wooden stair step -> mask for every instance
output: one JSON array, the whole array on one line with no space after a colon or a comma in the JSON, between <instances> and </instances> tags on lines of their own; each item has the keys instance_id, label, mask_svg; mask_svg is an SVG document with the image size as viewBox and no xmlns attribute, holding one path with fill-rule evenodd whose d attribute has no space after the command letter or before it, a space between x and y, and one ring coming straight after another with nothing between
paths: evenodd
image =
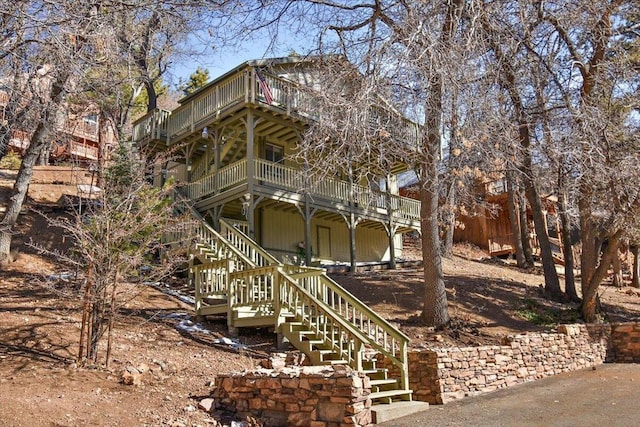
<instances>
[{"instance_id":1,"label":"wooden stair step","mask_svg":"<svg viewBox=\"0 0 640 427\"><path fill-rule=\"evenodd\" d=\"M335 360L326 360L322 361L322 364L325 365L345 365L349 363L345 360L341 359L337 359Z\"/></svg>"},{"instance_id":2,"label":"wooden stair step","mask_svg":"<svg viewBox=\"0 0 640 427\"><path fill-rule=\"evenodd\" d=\"M411 400L412 390L389 390L387 391L372 392L368 397L373 401L380 401L380 403L391 403L393 400L393 398L397 398L401 400Z\"/></svg>"},{"instance_id":3,"label":"wooden stair step","mask_svg":"<svg viewBox=\"0 0 640 427\"><path fill-rule=\"evenodd\" d=\"M388 385L397 385L397 380L393 379L377 379L375 380L370 380L371 387L375 386Z\"/></svg>"}]
</instances>

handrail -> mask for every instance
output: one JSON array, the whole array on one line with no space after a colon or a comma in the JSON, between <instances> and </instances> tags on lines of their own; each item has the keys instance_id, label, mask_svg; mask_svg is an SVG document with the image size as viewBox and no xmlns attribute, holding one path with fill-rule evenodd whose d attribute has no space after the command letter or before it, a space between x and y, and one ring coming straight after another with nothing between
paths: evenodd
<instances>
[{"instance_id":1,"label":"handrail","mask_svg":"<svg viewBox=\"0 0 640 427\"><path fill-rule=\"evenodd\" d=\"M220 220L222 233L218 233L206 224L200 215L190 205L185 204L209 235L214 236L218 249L223 248L245 264L233 272L228 264L225 271L219 271L225 266L217 263L206 264L194 270L199 275L218 275L220 282L224 280L223 275L228 273L228 303L231 308L246 305L259 306L266 310L274 310L277 317L281 309L287 309L293 313L317 334L355 369L361 370L364 346L369 346L379 351L400 369L402 389L408 389L408 337L327 276L323 269L284 265L262 248L250 238L224 220ZM211 286L216 290L223 289L221 284ZM207 267L218 271L206 272Z\"/></svg>"},{"instance_id":2,"label":"handrail","mask_svg":"<svg viewBox=\"0 0 640 427\"><path fill-rule=\"evenodd\" d=\"M368 337L367 343L388 357L391 361L402 369L407 369L404 354L408 347L409 338L370 308L325 274L312 271L307 271L291 274L300 286L329 307L347 321L354 325Z\"/></svg>"},{"instance_id":3,"label":"handrail","mask_svg":"<svg viewBox=\"0 0 640 427\"><path fill-rule=\"evenodd\" d=\"M190 213L197 221L196 229L194 231L195 236L201 243L208 244L216 253L219 260L232 254L232 259L240 262L242 267L257 267L250 258L246 257L244 253L234 246L218 232L210 226L198 212L185 200L183 195L178 190L173 193L180 203L180 205L190 212Z\"/></svg>"},{"instance_id":4,"label":"handrail","mask_svg":"<svg viewBox=\"0 0 640 427\"><path fill-rule=\"evenodd\" d=\"M280 280L278 293L280 305L299 315L301 321L315 333L321 337L326 345L330 346L332 351L336 352L349 363L351 367L357 370L363 370L362 351L369 338L357 329L349 322L340 316L322 301L316 298L311 292L300 286L295 279L284 272L282 268L278 268L283 280ZM343 348L343 343L353 343ZM318 322L319 318L323 318L323 322Z\"/></svg>"},{"instance_id":5,"label":"handrail","mask_svg":"<svg viewBox=\"0 0 640 427\"><path fill-rule=\"evenodd\" d=\"M233 245L241 251L247 258L251 259L256 266L262 267L272 265L279 265L280 263L276 258L265 250L248 236L238 229L230 224L224 219L220 219L221 234Z\"/></svg>"}]
</instances>

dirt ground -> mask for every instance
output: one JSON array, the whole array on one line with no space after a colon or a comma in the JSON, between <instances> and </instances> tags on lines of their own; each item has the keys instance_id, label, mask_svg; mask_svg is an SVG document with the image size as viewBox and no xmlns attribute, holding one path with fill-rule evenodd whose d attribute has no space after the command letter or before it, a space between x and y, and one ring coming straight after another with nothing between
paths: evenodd
<instances>
[{"instance_id":1,"label":"dirt ground","mask_svg":"<svg viewBox=\"0 0 640 427\"><path fill-rule=\"evenodd\" d=\"M151 286L131 285L130 292L136 295L118 315L111 366L77 367L74 361L77 352L80 322L80 300L63 281L48 276L65 270L26 244L31 238L50 248L64 248L69 242L49 226L43 217L26 208L15 236L16 260L0 272L0 426L206 426L215 423L209 414L197 408L200 400L208 395L217 373L253 367L275 351L273 334L260 330L242 330L237 342L229 340L223 318L195 325L190 305ZM498 342L503 335L548 328L558 321L573 321L576 315L575 308L545 300L539 288L543 281L538 270L522 271L502 260L489 259L482 251L467 245L457 245L454 257L443 260L453 327L442 332L419 326L421 269L333 275L335 279L388 320L396 324L411 337L413 346L472 345ZM640 316L640 292L633 289L604 286L601 292L602 305L611 320L636 319ZM75 187L66 185L31 184L28 207L54 214L60 212L56 207L64 194L75 195ZM127 386L120 382L121 373L127 366L144 370L141 386ZM5 205L11 172L0 172L0 207ZM185 279L175 278L172 289L185 290Z\"/></svg>"}]
</instances>

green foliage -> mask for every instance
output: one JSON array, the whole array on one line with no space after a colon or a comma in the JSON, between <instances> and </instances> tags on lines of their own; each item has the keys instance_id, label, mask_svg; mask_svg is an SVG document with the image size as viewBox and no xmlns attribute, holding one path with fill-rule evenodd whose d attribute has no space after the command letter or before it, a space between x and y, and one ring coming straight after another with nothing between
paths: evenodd
<instances>
[{"instance_id":1,"label":"green foliage","mask_svg":"<svg viewBox=\"0 0 640 427\"><path fill-rule=\"evenodd\" d=\"M18 170L20 166L21 162L21 158L17 153L13 151L9 151L0 161L0 168L3 169Z\"/></svg>"},{"instance_id":2,"label":"green foliage","mask_svg":"<svg viewBox=\"0 0 640 427\"><path fill-rule=\"evenodd\" d=\"M545 307L535 300L530 298L525 298L520 303L518 307L515 311L517 315L521 318L539 326L552 327L562 323L572 323L576 321L580 318L580 313L577 309L571 308L562 309L556 308Z\"/></svg>"},{"instance_id":3,"label":"green foliage","mask_svg":"<svg viewBox=\"0 0 640 427\"><path fill-rule=\"evenodd\" d=\"M186 95L190 95L192 93L205 86L209 80L210 74L208 70L201 67L198 67L195 72L191 74L186 82L181 82L177 88Z\"/></svg>"}]
</instances>

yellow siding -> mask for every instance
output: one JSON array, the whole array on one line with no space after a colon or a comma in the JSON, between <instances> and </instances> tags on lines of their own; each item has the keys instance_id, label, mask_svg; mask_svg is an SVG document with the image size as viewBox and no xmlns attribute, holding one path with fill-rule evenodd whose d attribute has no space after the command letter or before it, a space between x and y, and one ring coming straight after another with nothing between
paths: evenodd
<instances>
[{"instance_id":1,"label":"yellow siding","mask_svg":"<svg viewBox=\"0 0 640 427\"><path fill-rule=\"evenodd\" d=\"M298 243L304 240L304 223L300 214L267 209L263 213L262 231L261 235L262 241L262 246L282 260L285 254L292 259L296 256ZM389 259L388 239L384 231L365 228L356 228L356 241L357 261L380 261ZM347 226L343 221L335 222L313 219L311 225L311 242L312 248L318 248L317 235L317 226L330 228L331 252L332 261L349 262L349 234ZM402 247L398 244L398 254Z\"/></svg>"}]
</instances>

